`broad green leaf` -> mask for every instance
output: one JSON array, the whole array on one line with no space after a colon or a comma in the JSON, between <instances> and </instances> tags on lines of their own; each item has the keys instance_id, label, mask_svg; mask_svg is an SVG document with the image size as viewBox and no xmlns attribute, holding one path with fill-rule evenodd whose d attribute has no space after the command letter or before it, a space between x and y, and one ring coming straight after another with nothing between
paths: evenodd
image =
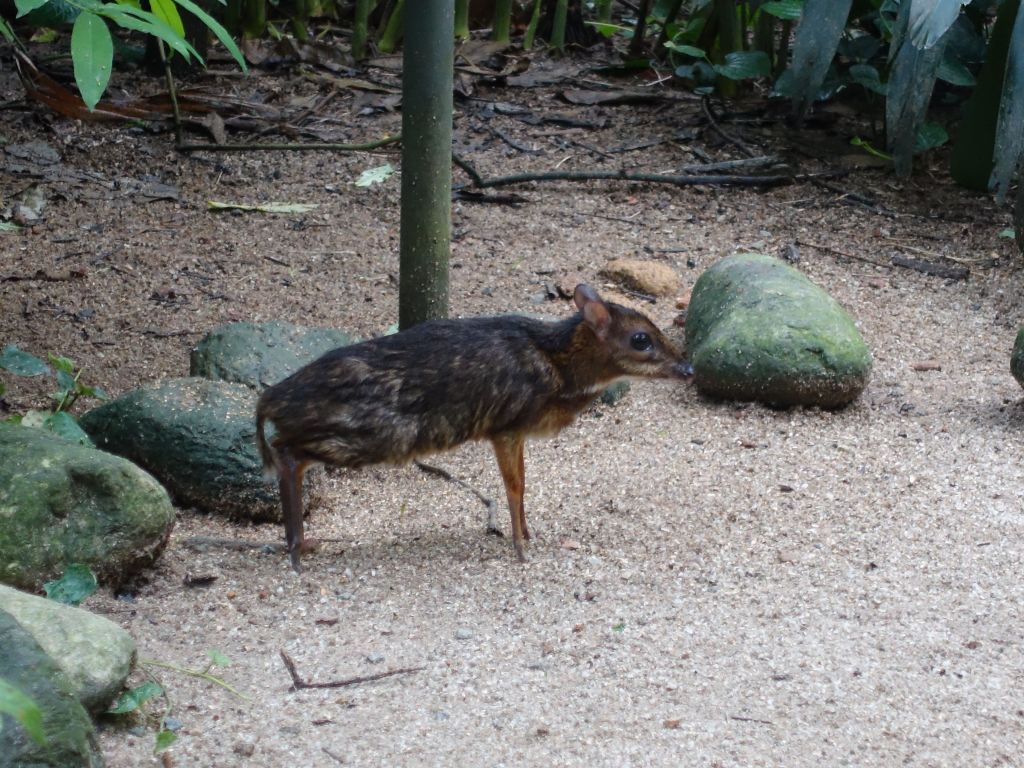
<instances>
[{"instance_id":1,"label":"broad green leaf","mask_svg":"<svg viewBox=\"0 0 1024 768\"><path fill-rule=\"evenodd\" d=\"M213 211L236 210L252 212L293 214L298 213L306 213L317 208L319 204L303 203L294 203L274 202L254 205L213 201L207 201L208 209Z\"/></svg>"},{"instance_id":2,"label":"broad green leaf","mask_svg":"<svg viewBox=\"0 0 1024 768\"><path fill-rule=\"evenodd\" d=\"M873 66L865 64L855 64L849 68L848 73L850 80L859 85L872 92L884 95L887 91L886 84L881 82L878 70Z\"/></svg>"},{"instance_id":3,"label":"broad green leaf","mask_svg":"<svg viewBox=\"0 0 1024 768\"><path fill-rule=\"evenodd\" d=\"M867 141L855 135L850 141L851 145L859 147L863 149L873 156L890 161L892 160L892 156L885 153L875 148Z\"/></svg>"},{"instance_id":4,"label":"broad green leaf","mask_svg":"<svg viewBox=\"0 0 1024 768\"><path fill-rule=\"evenodd\" d=\"M15 0L15 5L17 12L16 18L20 18L30 12L45 5L50 0Z\"/></svg>"},{"instance_id":5,"label":"broad green leaf","mask_svg":"<svg viewBox=\"0 0 1024 768\"><path fill-rule=\"evenodd\" d=\"M89 435L83 430L74 417L65 411L60 411L51 414L43 420L42 427L51 431L68 441L88 447L95 447Z\"/></svg>"},{"instance_id":6,"label":"broad green leaf","mask_svg":"<svg viewBox=\"0 0 1024 768\"><path fill-rule=\"evenodd\" d=\"M22 227L12 222L0 222L0 231L20 231ZM2 33L5 22L0 18L0 33ZM9 41L13 43L13 37Z\"/></svg>"},{"instance_id":7,"label":"broad green leaf","mask_svg":"<svg viewBox=\"0 0 1024 768\"><path fill-rule=\"evenodd\" d=\"M760 10L771 15L783 20L798 20L801 16L804 4L803 0L777 0L779 1L766 2L760 6Z\"/></svg>"},{"instance_id":8,"label":"broad green leaf","mask_svg":"<svg viewBox=\"0 0 1024 768\"><path fill-rule=\"evenodd\" d=\"M179 13L173 0L150 0L149 5L152 13L182 37L185 37L185 30Z\"/></svg>"},{"instance_id":9,"label":"broad green leaf","mask_svg":"<svg viewBox=\"0 0 1024 768\"><path fill-rule=\"evenodd\" d=\"M383 165L364 170L354 184L360 187L367 187L382 183L388 179L393 173L394 169L388 162Z\"/></svg>"},{"instance_id":10,"label":"broad green leaf","mask_svg":"<svg viewBox=\"0 0 1024 768\"><path fill-rule=\"evenodd\" d=\"M1009 189L1014 172L1019 167L1024 156L1024 83L1024 4L1018 8L1008 52L1005 76L997 121L993 156L994 166L989 184L1000 201L1004 198Z\"/></svg>"},{"instance_id":11,"label":"broad green leaf","mask_svg":"<svg viewBox=\"0 0 1024 768\"><path fill-rule=\"evenodd\" d=\"M201 59L193 47L170 27L151 13L131 6L114 3L105 3L97 9L97 13L109 19L121 27L138 31L155 36L162 40L175 51L182 55L187 62L194 58Z\"/></svg>"},{"instance_id":12,"label":"broad green leaf","mask_svg":"<svg viewBox=\"0 0 1024 768\"><path fill-rule=\"evenodd\" d=\"M948 134L944 127L935 123L925 123L920 126L917 132L915 144L915 152L920 153L944 144L949 140Z\"/></svg>"},{"instance_id":13,"label":"broad green leaf","mask_svg":"<svg viewBox=\"0 0 1024 768\"><path fill-rule=\"evenodd\" d=\"M71 564L60 578L43 584L44 590L48 598L67 605L77 605L98 589L96 577L87 566L80 564Z\"/></svg>"},{"instance_id":14,"label":"broad green leaf","mask_svg":"<svg viewBox=\"0 0 1024 768\"><path fill-rule=\"evenodd\" d=\"M1015 238L1015 229L1011 228L1007 228L1002 230L998 233L998 237L1011 239Z\"/></svg>"},{"instance_id":15,"label":"broad green leaf","mask_svg":"<svg viewBox=\"0 0 1024 768\"><path fill-rule=\"evenodd\" d=\"M74 375L62 369L57 369L56 374L57 382L62 391L69 392L76 390L76 381Z\"/></svg>"},{"instance_id":16,"label":"broad green leaf","mask_svg":"<svg viewBox=\"0 0 1024 768\"><path fill-rule=\"evenodd\" d=\"M623 33L632 32L631 28L607 22L593 21L586 21L585 24L592 27L605 38L610 38L617 32Z\"/></svg>"},{"instance_id":17,"label":"broad green leaf","mask_svg":"<svg viewBox=\"0 0 1024 768\"><path fill-rule=\"evenodd\" d=\"M155 754L167 749L174 744L177 739L177 733L165 729L158 732L155 740L154 753Z\"/></svg>"},{"instance_id":18,"label":"broad green leaf","mask_svg":"<svg viewBox=\"0 0 1024 768\"><path fill-rule=\"evenodd\" d=\"M47 742L43 728L42 714L39 708L32 699L6 680L0 678L0 713L9 715L19 722L29 736L38 744L42 745Z\"/></svg>"},{"instance_id":19,"label":"broad green leaf","mask_svg":"<svg viewBox=\"0 0 1024 768\"><path fill-rule=\"evenodd\" d=\"M698 47L684 44L678 44L670 41L665 41L665 47L671 51L696 58L702 59L706 57L706 52L702 49Z\"/></svg>"},{"instance_id":20,"label":"broad green leaf","mask_svg":"<svg viewBox=\"0 0 1024 768\"><path fill-rule=\"evenodd\" d=\"M764 51L733 51L726 55L724 64L714 65L715 70L722 76L732 80L752 79L762 77L767 77L771 75L771 62L769 56Z\"/></svg>"},{"instance_id":21,"label":"broad green leaf","mask_svg":"<svg viewBox=\"0 0 1024 768\"><path fill-rule=\"evenodd\" d=\"M113 42L105 21L91 12L82 12L73 24L71 40L71 52L75 77L82 99L91 111L100 99L108 84L111 75L113 56Z\"/></svg>"},{"instance_id":22,"label":"broad green leaf","mask_svg":"<svg viewBox=\"0 0 1024 768\"><path fill-rule=\"evenodd\" d=\"M962 4L967 4L962 0L904 0L910 4L908 32L910 41L920 50L927 50L936 44L957 19Z\"/></svg>"},{"instance_id":23,"label":"broad green leaf","mask_svg":"<svg viewBox=\"0 0 1024 768\"><path fill-rule=\"evenodd\" d=\"M786 89L792 95L796 114L802 117L818 95L829 69L845 27L853 0L807 0L803 16L797 28L791 67L786 71L792 73Z\"/></svg>"},{"instance_id":24,"label":"broad green leaf","mask_svg":"<svg viewBox=\"0 0 1024 768\"><path fill-rule=\"evenodd\" d=\"M244 57L229 33L224 27L192 0L175 0L176 3L190 12L202 21L214 34L229 52L239 65L242 71L248 71Z\"/></svg>"},{"instance_id":25,"label":"broad green leaf","mask_svg":"<svg viewBox=\"0 0 1024 768\"><path fill-rule=\"evenodd\" d=\"M4 369L17 375L31 377L49 373L50 369L45 362L31 354L22 351L13 345L8 345L0 355L0 369Z\"/></svg>"},{"instance_id":26,"label":"broad green leaf","mask_svg":"<svg viewBox=\"0 0 1024 768\"><path fill-rule=\"evenodd\" d=\"M219 650L214 648L215 649L208 649L207 654L213 665L220 667L226 667L230 665L230 660L224 653Z\"/></svg>"},{"instance_id":27,"label":"broad green leaf","mask_svg":"<svg viewBox=\"0 0 1024 768\"><path fill-rule=\"evenodd\" d=\"M162 687L153 681L147 681L122 693L117 702L107 710L107 714L125 714L136 710L147 701L164 693Z\"/></svg>"},{"instance_id":28,"label":"broad green leaf","mask_svg":"<svg viewBox=\"0 0 1024 768\"><path fill-rule=\"evenodd\" d=\"M103 388L85 385L79 381L76 385L76 390L82 397L92 397L102 401L109 400L109 396Z\"/></svg>"},{"instance_id":29,"label":"broad green leaf","mask_svg":"<svg viewBox=\"0 0 1024 768\"><path fill-rule=\"evenodd\" d=\"M969 69L961 62L947 52L939 65L937 73L937 78L956 86L973 87L976 83L976 79Z\"/></svg>"}]
</instances>

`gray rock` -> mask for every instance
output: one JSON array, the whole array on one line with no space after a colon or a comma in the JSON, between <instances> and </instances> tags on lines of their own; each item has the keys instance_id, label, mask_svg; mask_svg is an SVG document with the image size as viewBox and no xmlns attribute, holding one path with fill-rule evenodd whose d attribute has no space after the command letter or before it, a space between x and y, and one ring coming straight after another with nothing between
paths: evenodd
<instances>
[{"instance_id":1,"label":"gray rock","mask_svg":"<svg viewBox=\"0 0 1024 768\"><path fill-rule=\"evenodd\" d=\"M262 464L255 445L255 392L244 385L195 378L165 380L133 391L85 414L79 421L97 446L130 459L148 470L162 482L177 500L210 512L255 521L277 521L280 515L276 490L264 481Z\"/></svg>"},{"instance_id":2,"label":"gray rock","mask_svg":"<svg viewBox=\"0 0 1024 768\"><path fill-rule=\"evenodd\" d=\"M32 595L0 585L0 610L14 618L35 640L63 672L76 699L88 710L95 713L103 712L121 691L133 665L136 651L134 640L125 630L107 619L84 610Z\"/></svg>"},{"instance_id":3,"label":"gray rock","mask_svg":"<svg viewBox=\"0 0 1024 768\"><path fill-rule=\"evenodd\" d=\"M693 288L686 324L687 348L696 372L695 383L702 392L715 397L762 401L776 406L811 405L834 409L855 400L867 383L871 368L871 355L852 319L833 298L795 269L776 259L765 255L745 254L725 258L702 274Z\"/></svg>"},{"instance_id":4,"label":"gray rock","mask_svg":"<svg viewBox=\"0 0 1024 768\"><path fill-rule=\"evenodd\" d=\"M1017 334L1014 344L1010 362L1010 370L1015 379L1024 387L1024 327L1022 327Z\"/></svg>"},{"instance_id":5,"label":"gray rock","mask_svg":"<svg viewBox=\"0 0 1024 768\"><path fill-rule=\"evenodd\" d=\"M43 583L61 574L69 564L78 563L89 566L101 581L116 583L154 561L167 543L176 515L166 492L152 476L120 457L68 442L48 431L0 423L0 582L37 591Z\"/></svg>"},{"instance_id":6,"label":"gray rock","mask_svg":"<svg viewBox=\"0 0 1024 768\"><path fill-rule=\"evenodd\" d=\"M190 375L216 380L239 383L260 390L279 381L330 350L353 343L354 339L342 330L304 327L276 321L261 323L239 322L219 326L202 339L192 351L190 359Z\"/></svg>"},{"instance_id":7,"label":"gray rock","mask_svg":"<svg viewBox=\"0 0 1024 768\"><path fill-rule=\"evenodd\" d=\"M10 716L3 714L0 732L0 766L14 768L101 768L105 765L89 715L77 698L65 674L40 646L32 635L10 614L0 609L0 678L31 699L41 712L45 743L41 745L34 741L20 724Z\"/></svg>"}]
</instances>

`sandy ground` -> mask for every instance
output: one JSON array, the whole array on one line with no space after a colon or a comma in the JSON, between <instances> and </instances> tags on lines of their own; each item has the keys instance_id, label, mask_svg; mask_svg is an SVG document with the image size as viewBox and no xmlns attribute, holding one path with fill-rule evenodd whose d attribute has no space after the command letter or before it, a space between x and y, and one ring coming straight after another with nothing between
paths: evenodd
<instances>
[{"instance_id":1,"label":"sandy ground","mask_svg":"<svg viewBox=\"0 0 1024 768\"><path fill-rule=\"evenodd\" d=\"M800 268L854 314L876 360L871 383L857 404L835 413L709 402L684 385L641 382L618 406L593 409L560 436L527 448L527 513L535 536L528 565L516 563L509 540L484 535L484 508L472 494L411 468L322 473L307 530L327 542L297 577L280 554L186 547L192 535L277 541L277 526L241 526L182 508L172 543L155 568L126 595L97 594L85 604L131 630L142 658L202 670L210 648L226 654L232 664L215 672L246 698L203 680L149 667L167 688L180 731L162 763L183 766L578 766L1014 766L1024 764L1024 540L1021 389L1007 371L1013 335L1024 318L1011 241L998 237L1009 212L949 185L939 156L904 183L879 170L860 171L840 185L879 198L884 211L844 204L838 194L807 185L760 191L591 184L524 187L522 208L455 203L452 313L569 312L567 303L532 303L545 282L577 275L604 289L596 273L607 258L641 255L675 266L687 287L716 259L742 249L775 252L800 240ZM180 187L181 200L146 203L96 185L50 185L46 221L27 234L0 234L0 342L70 355L85 367L87 379L117 394L164 376L187 374L189 348L220 321L276 318L378 334L396 319L398 179L366 190L348 183L384 156L176 155L167 137L87 126L11 110L0 114L0 133L9 141L43 138L58 148L66 166L115 178L152 176ZM617 162L555 140L567 134L506 121L503 127L544 150L535 158L480 135L463 110L456 124L479 165L491 173L556 165L615 167ZM617 133L569 132L569 137L602 147L674 132L698 108L684 102L669 108L602 109ZM135 722L103 729L101 743L111 767L154 765L152 731ZM434 460L490 497L501 498L499 474L485 446L473 445ZM971 279L955 282L842 257L843 252L885 264L894 253L969 263ZM213 215L206 200L319 202L306 216ZM279 652L289 653L305 681L330 681L410 667L416 670L345 688L293 691ZM626 160L662 171L693 160L684 143L670 143ZM788 138L801 164L814 140L832 142L831 161L848 152L843 131ZM42 385L9 380L8 407L17 411L41 402ZM785 151L783 129L734 128L767 151ZM353 137L383 135L399 118L388 113L354 124ZM490 96L553 110L550 93L502 92ZM670 299L645 307L663 327L677 314ZM730 148L702 135L715 159L731 158ZM0 171L4 189L21 189L28 181ZM205 588L185 586L186 575L217 577ZM7 72L3 98L19 93ZM928 360L941 370L914 370Z\"/></svg>"}]
</instances>

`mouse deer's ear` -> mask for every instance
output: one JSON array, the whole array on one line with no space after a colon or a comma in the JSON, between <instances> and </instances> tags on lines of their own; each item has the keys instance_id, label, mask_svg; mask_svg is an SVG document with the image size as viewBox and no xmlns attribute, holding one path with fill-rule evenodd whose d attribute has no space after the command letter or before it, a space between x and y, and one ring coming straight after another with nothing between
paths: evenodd
<instances>
[{"instance_id":1,"label":"mouse deer's ear","mask_svg":"<svg viewBox=\"0 0 1024 768\"><path fill-rule=\"evenodd\" d=\"M574 300L577 307L582 313L584 322L595 334L599 339L604 340L607 336L611 320L610 314L607 307L592 288L585 284L579 284L574 291Z\"/></svg>"}]
</instances>

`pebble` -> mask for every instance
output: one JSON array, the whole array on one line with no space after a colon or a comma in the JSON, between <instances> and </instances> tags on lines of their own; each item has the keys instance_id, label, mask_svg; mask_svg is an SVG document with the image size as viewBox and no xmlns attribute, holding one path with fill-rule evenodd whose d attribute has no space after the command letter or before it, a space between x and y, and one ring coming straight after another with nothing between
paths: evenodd
<instances>
[{"instance_id":1,"label":"pebble","mask_svg":"<svg viewBox=\"0 0 1024 768\"><path fill-rule=\"evenodd\" d=\"M473 631L467 628L461 627L456 630L455 635L456 640L468 640L473 638Z\"/></svg>"},{"instance_id":2,"label":"pebble","mask_svg":"<svg viewBox=\"0 0 1024 768\"><path fill-rule=\"evenodd\" d=\"M384 661L385 658L383 654L376 652L367 654L366 659L368 663L374 664L378 664Z\"/></svg>"}]
</instances>

